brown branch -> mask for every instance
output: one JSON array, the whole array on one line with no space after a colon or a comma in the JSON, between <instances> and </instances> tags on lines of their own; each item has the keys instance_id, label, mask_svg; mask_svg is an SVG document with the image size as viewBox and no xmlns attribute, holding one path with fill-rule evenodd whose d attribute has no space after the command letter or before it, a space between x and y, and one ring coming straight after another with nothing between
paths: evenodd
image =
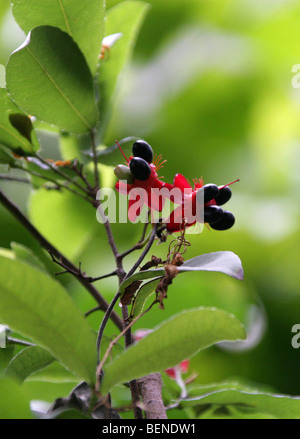
<instances>
[{"instance_id":1,"label":"brown branch","mask_svg":"<svg viewBox=\"0 0 300 439\"><path fill-rule=\"evenodd\" d=\"M163 403L162 396L162 384L161 375L158 373L154 373L142 378L137 381L142 399L146 417L146 419L167 419L166 411Z\"/></svg>"}]
</instances>

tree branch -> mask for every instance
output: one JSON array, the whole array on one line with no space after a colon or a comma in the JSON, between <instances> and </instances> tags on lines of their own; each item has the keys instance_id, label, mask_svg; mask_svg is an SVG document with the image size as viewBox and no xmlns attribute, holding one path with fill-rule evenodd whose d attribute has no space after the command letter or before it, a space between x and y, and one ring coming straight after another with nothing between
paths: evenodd
<instances>
[{"instance_id":1,"label":"tree branch","mask_svg":"<svg viewBox=\"0 0 300 439\"><path fill-rule=\"evenodd\" d=\"M167 419L166 411L163 402L161 394L162 394L162 384L161 375L158 373L154 373L142 378L137 381L142 398L145 412L146 416L146 419Z\"/></svg>"}]
</instances>

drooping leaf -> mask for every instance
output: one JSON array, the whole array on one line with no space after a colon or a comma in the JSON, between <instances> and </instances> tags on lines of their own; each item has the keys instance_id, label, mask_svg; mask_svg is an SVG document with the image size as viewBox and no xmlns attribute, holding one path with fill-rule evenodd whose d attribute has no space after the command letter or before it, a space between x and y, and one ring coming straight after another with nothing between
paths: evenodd
<instances>
[{"instance_id":1,"label":"drooping leaf","mask_svg":"<svg viewBox=\"0 0 300 439\"><path fill-rule=\"evenodd\" d=\"M205 386L198 390L198 395L194 395L197 391L193 391L193 395L188 397L181 403L182 407L193 407L195 411L199 413L199 418L213 418L222 415L217 409L222 406L224 409L222 417L227 418L233 417L234 419L243 418L266 418L291 419L299 419L300 413L300 398L287 395L275 394L239 385L233 386L224 382L217 386Z\"/></svg>"},{"instance_id":2,"label":"drooping leaf","mask_svg":"<svg viewBox=\"0 0 300 439\"><path fill-rule=\"evenodd\" d=\"M44 348L81 378L93 383L96 363L95 344L95 337L65 289L48 275L15 258L13 253L9 256L7 251L0 254L0 320L17 332L29 338Z\"/></svg>"},{"instance_id":3,"label":"drooping leaf","mask_svg":"<svg viewBox=\"0 0 300 439\"><path fill-rule=\"evenodd\" d=\"M115 384L136 378L141 377L153 372L158 372L173 366L190 357L199 351L215 343L226 340L231 341L239 339L244 339L246 336L245 331L242 325L233 315L215 308L199 308L183 311L162 324L136 344L130 347L110 364L106 367L101 392L105 395Z\"/></svg>"},{"instance_id":4,"label":"drooping leaf","mask_svg":"<svg viewBox=\"0 0 300 439\"><path fill-rule=\"evenodd\" d=\"M13 13L16 20L22 29L27 33L32 29L41 25L49 25L57 27L69 34L78 45L85 57L92 73L95 73L101 48L101 42L103 37L104 17L104 2L100 0L90 0L87 2L82 2L75 0L63 0L46 2L38 0L13 0Z\"/></svg>"},{"instance_id":5,"label":"drooping leaf","mask_svg":"<svg viewBox=\"0 0 300 439\"><path fill-rule=\"evenodd\" d=\"M32 415L30 411L30 398L22 388L15 382L9 378L0 377L0 393L2 396L0 399L0 419L32 419Z\"/></svg>"},{"instance_id":6,"label":"drooping leaf","mask_svg":"<svg viewBox=\"0 0 300 439\"><path fill-rule=\"evenodd\" d=\"M25 380L28 376L37 371L51 364L54 360L53 356L49 352L42 348L38 346L29 346L21 351L11 360L6 369L5 374L14 378L21 382Z\"/></svg>"},{"instance_id":7,"label":"drooping leaf","mask_svg":"<svg viewBox=\"0 0 300 439\"><path fill-rule=\"evenodd\" d=\"M113 45L109 50L107 56L105 56L100 65L98 80L100 97L99 104L99 113L102 124L101 125L102 138L105 131L112 108L112 104L115 100L115 95L120 80L125 68L130 60L138 33L149 7L147 3L135 1L124 1L108 10L106 14L105 35L109 35L121 33L122 35Z\"/></svg>"},{"instance_id":8,"label":"drooping leaf","mask_svg":"<svg viewBox=\"0 0 300 439\"><path fill-rule=\"evenodd\" d=\"M33 155L39 148L38 141L32 126L32 123L29 117L20 110L9 97L5 89L1 88L0 91L0 143L13 151L17 154L21 156ZM3 152L1 156L6 157L6 160L9 160Z\"/></svg>"},{"instance_id":9,"label":"drooping leaf","mask_svg":"<svg viewBox=\"0 0 300 439\"><path fill-rule=\"evenodd\" d=\"M49 26L39 26L30 32L24 44L19 47L10 57L7 65L6 74L7 87L16 103L25 111L41 120L57 126L62 129L79 134L91 131L97 121L97 114L95 102L93 80L91 73L85 59L77 45L67 33L55 27Z\"/></svg>"},{"instance_id":10,"label":"drooping leaf","mask_svg":"<svg viewBox=\"0 0 300 439\"><path fill-rule=\"evenodd\" d=\"M218 251L220 252L215 252L201 255L186 261L184 263L182 266L178 267L180 272L193 271L214 271L221 272L237 279L242 280L243 278L243 270L240 258L232 252L228 251Z\"/></svg>"},{"instance_id":11,"label":"drooping leaf","mask_svg":"<svg viewBox=\"0 0 300 439\"><path fill-rule=\"evenodd\" d=\"M152 280L142 285L138 291L135 296L132 304L130 317L133 318L137 316L143 311L144 305L149 296L154 292L161 278L161 277Z\"/></svg>"},{"instance_id":12,"label":"drooping leaf","mask_svg":"<svg viewBox=\"0 0 300 439\"><path fill-rule=\"evenodd\" d=\"M221 251L201 255L186 261L181 266L177 267L179 273L199 271L206 271L221 272L235 278L240 280L243 279L243 268L239 257L232 252L228 251ZM121 285L119 290L122 295L127 287L134 281L149 279L164 275L165 271L164 267L160 268L152 269L137 272L125 280Z\"/></svg>"}]
</instances>

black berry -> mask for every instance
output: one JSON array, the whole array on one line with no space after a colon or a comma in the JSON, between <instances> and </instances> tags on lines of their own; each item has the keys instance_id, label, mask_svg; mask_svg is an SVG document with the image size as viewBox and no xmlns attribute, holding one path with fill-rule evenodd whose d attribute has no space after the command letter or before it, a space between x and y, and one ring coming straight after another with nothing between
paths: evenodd
<instances>
[{"instance_id":1,"label":"black berry","mask_svg":"<svg viewBox=\"0 0 300 439\"><path fill-rule=\"evenodd\" d=\"M153 152L151 146L146 142L142 140L139 140L134 143L132 148L132 152L135 157L143 158L146 162L151 163L153 159Z\"/></svg>"},{"instance_id":2,"label":"black berry","mask_svg":"<svg viewBox=\"0 0 300 439\"><path fill-rule=\"evenodd\" d=\"M148 179L151 173L151 169L148 163L142 158L138 157L135 157L130 160L130 165L129 163L130 169L132 174L136 179L144 181Z\"/></svg>"},{"instance_id":3,"label":"black berry","mask_svg":"<svg viewBox=\"0 0 300 439\"><path fill-rule=\"evenodd\" d=\"M206 203L214 199L218 195L219 191L219 189L217 185L213 184L208 184L203 186L204 194L204 203Z\"/></svg>"},{"instance_id":4,"label":"black berry","mask_svg":"<svg viewBox=\"0 0 300 439\"><path fill-rule=\"evenodd\" d=\"M208 206L204 208L204 222L212 223L216 223L220 221L222 219L223 215L223 211L221 207L214 205L210 206Z\"/></svg>"},{"instance_id":5,"label":"black berry","mask_svg":"<svg viewBox=\"0 0 300 439\"><path fill-rule=\"evenodd\" d=\"M234 225L235 221L235 217L234 216L231 212L227 211L223 211L223 215L220 221L214 223L210 223L211 228L215 229L216 230L226 230L230 228Z\"/></svg>"},{"instance_id":6,"label":"black berry","mask_svg":"<svg viewBox=\"0 0 300 439\"><path fill-rule=\"evenodd\" d=\"M226 203L231 198L232 194L232 193L231 189L227 186L223 187L224 188L219 189L219 193L216 195L215 200L217 204L218 205L220 206Z\"/></svg>"}]
</instances>

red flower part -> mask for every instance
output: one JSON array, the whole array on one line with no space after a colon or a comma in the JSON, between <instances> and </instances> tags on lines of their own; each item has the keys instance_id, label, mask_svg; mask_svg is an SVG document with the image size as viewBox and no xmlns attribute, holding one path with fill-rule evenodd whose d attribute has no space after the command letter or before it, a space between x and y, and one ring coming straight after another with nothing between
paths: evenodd
<instances>
[{"instance_id":1,"label":"red flower part","mask_svg":"<svg viewBox=\"0 0 300 439\"><path fill-rule=\"evenodd\" d=\"M115 188L118 192L129 196L128 209L128 216L130 221L133 223L140 214L141 208L145 203L150 208L156 211L160 212L163 208L165 201L165 197L158 194L157 191L152 191L152 189L160 189L165 187L165 183L159 179L157 172L162 167L164 162L161 155L155 157L152 163L148 163L142 156L130 156L128 159L122 150L118 142L116 142L126 161L126 164L131 171L134 180L130 183L120 180L116 183ZM133 151L138 150L141 155L141 147L145 147L145 143L150 149L151 147L143 141L137 141L133 146ZM147 148L145 157L149 156L149 151Z\"/></svg>"},{"instance_id":2,"label":"red flower part","mask_svg":"<svg viewBox=\"0 0 300 439\"><path fill-rule=\"evenodd\" d=\"M193 225L197 222L208 222L211 226L217 230L224 230L230 228L234 223L234 217L231 212L223 211L219 206L223 204L231 198L231 190L227 187L239 180L230 183L219 187L215 185L204 185L203 179L193 179L194 189L182 174L176 174L173 183L173 187L179 188L181 192L181 196L170 197L171 200L179 206L173 210L166 222L167 229L170 233L179 232L185 227L189 227ZM199 192L202 187L203 189L202 193Z\"/></svg>"},{"instance_id":3,"label":"red flower part","mask_svg":"<svg viewBox=\"0 0 300 439\"><path fill-rule=\"evenodd\" d=\"M179 365L172 368L169 368L164 371L168 374L166 375L170 376L172 379L176 379L179 371L179 373L187 373L189 368L189 360L183 360Z\"/></svg>"}]
</instances>

